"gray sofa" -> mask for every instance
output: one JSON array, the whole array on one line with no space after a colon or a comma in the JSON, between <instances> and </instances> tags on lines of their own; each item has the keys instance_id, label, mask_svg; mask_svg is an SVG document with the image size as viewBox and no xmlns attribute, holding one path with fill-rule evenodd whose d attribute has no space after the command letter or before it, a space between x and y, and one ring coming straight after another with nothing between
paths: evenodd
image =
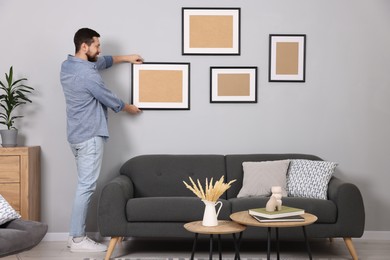
<instances>
[{"instance_id":1,"label":"gray sofa","mask_svg":"<svg viewBox=\"0 0 390 260\"><path fill-rule=\"evenodd\" d=\"M194 236L183 228L183 224L190 221L201 220L203 216L204 204L189 190L184 186L183 181L189 178L204 180L212 177L217 180L224 174L226 183L233 179L237 180L220 199L224 203L218 219L228 219L231 213L258 207L265 207L268 197L255 197L237 198L243 182L243 170L242 163L246 161L265 161L289 159L298 159L321 160L318 156L302 154L240 154L236 155L143 155L129 159L120 169L120 175L105 185L100 196L98 210L98 224L101 235L112 238L106 255L106 260L110 257L118 240L124 237L151 237L190 238ZM312 238L343 238L353 258L358 259L351 239L363 236L365 221L365 215L362 197L358 188L353 184L344 182L336 177L332 177L328 186L328 200L291 197L283 197L283 204L294 207L302 208L318 217L317 222L307 227L307 235ZM243 241L250 239L267 239L266 229L248 227L243 236ZM279 236L281 240L303 239L302 230L295 228L280 229Z\"/></svg>"}]
</instances>

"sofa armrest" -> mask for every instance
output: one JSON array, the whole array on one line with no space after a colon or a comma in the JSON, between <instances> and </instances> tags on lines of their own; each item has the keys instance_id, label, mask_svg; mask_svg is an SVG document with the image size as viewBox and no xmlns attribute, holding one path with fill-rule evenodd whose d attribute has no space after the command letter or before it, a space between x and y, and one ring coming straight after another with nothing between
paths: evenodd
<instances>
[{"instance_id":1,"label":"sofa armrest","mask_svg":"<svg viewBox=\"0 0 390 260\"><path fill-rule=\"evenodd\" d=\"M98 222L99 230L102 236L125 236L126 232L127 221L126 214L126 204L128 200L134 196L134 191L133 184L129 177L124 175L120 175L108 183L104 186L99 199L98 210Z\"/></svg>"},{"instance_id":2,"label":"sofa armrest","mask_svg":"<svg viewBox=\"0 0 390 260\"><path fill-rule=\"evenodd\" d=\"M365 212L363 200L360 191L356 185L349 183L343 181L336 177L332 177L329 183L328 188L328 198L336 204L337 208L337 225L340 233L347 237L360 237L364 234L365 220Z\"/></svg>"}]
</instances>

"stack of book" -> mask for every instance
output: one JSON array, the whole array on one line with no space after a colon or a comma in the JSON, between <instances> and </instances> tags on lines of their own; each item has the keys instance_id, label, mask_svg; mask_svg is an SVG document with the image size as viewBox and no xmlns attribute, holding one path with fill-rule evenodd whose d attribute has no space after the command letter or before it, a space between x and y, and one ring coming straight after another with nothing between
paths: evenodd
<instances>
[{"instance_id":1,"label":"stack of book","mask_svg":"<svg viewBox=\"0 0 390 260\"><path fill-rule=\"evenodd\" d=\"M285 206L282 206L281 210L277 211L270 212L265 209L266 208L261 208L249 209L249 214L253 217L260 222L285 222L300 221L304 221L304 217L300 216L306 212L302 209Z\"/></svg>"}]
</instances>

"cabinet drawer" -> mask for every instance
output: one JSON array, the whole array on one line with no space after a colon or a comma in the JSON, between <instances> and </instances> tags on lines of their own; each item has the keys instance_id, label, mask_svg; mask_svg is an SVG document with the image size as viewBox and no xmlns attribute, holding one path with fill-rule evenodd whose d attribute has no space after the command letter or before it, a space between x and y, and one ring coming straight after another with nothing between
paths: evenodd
<instances>
[{"instance_id":1,"label":"cabinet drawer","mask_svg":"<svg viewBox=\"0 0 390 260\"><path fill-rule=\"evenodd\" d=\"M11 183L3 184L5 183L0 183L0 193L5 199L16 211L20 211L20 184L18 183Z\"/></svg>"},{"instance_id":2,"label":"cabinet drawer","mask_svg":"<svg viewBox=\"0 0 390 260\"><path fill-rule=\"evenodd\" d=\"M8 156L0 156L0 183L9 182L19 182L20 180L20 156L15 156L12 155Z\"/></svg>"}]
</instances>

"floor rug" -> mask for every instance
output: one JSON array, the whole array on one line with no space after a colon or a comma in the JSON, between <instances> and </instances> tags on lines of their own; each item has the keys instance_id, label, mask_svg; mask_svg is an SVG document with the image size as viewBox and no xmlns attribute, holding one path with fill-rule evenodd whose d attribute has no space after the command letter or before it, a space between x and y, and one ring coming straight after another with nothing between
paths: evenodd
<instances>
[{"instance_id":1,"label":"floor rug","mask_svg":"<svg viewBox=\"0 0 390 260\"><path fill-rule=\"evenodd\" d=\"M188 260L191 258L187 258L175 257L173 258L115 258L111 260ZM266 258L241 258L241 260L266 260ZM82 260L99 260L101 259L89 258L85 258ZM195 260L209 260L209 258L195 258ZM233 260L233 258L224 258L224 260ZM213 258L215 259L219 259L218 257L214 256ZM285 259L281 258L281 260L291 260L289 259Z\"/></svg>"},{"instance_id":2,"label":"floor rug","mask_svg":"<svg viewBox=\"0 0 390 260\"><path fill-rule=\"evenodd\" d=\"M190 260L190 258L175 257L171 258L153 258L144 257L140 258L114 258L111 260ZM266 260L266 258L241 258L241 260ZM195 256L194 260L209 260L209 258L196 258ZM103 259L89 258L85 258L82 260L101 260ZM233 260L233 258L224 258L224 260ZM216 256L213 256L214 259L220 259ZM283 260L291 260L289 259L280 259Z\"/></svg>"},{"instance_id":3,"label":"floor rug","mask_svg":"<svg viewBox=\"0 0 390 260\"><path fill-rule=\"evenodd\" d=\"M171 258L153 258L144 257L140 258L114 258L111 260L189 260L190 258L175 257ZM342 260L347 258L312 258L315 260ZM241 260L265 260L268 258L241 258ZM280 260L301 260L303 259L293 258L282 258L281 256ZM102 260L104 259L89 258L85 258L82 260ZM195 260L209 260L208 256L207 258L195 258ZM225 260L233 260L233 258L222 258ZM219 259L218 256L213 256L214 259ZM276 258L272 257L271 256L271 260L276 260Z\"/></svg>"},{"instance_id":4,"label":"floor rug","mask_svg":"<svg viewBox=\"0 0 390 260\"><path fill-rule=\"evenodd\" d=\"M175 257L173 258L115 258L111 260L188 260L191 258L187 258ZM241 258L241 260L266 260L266 258ZM100 260L102 259L89 258L85 258L82 260ZM195 260L209 260L208 256L207 258L195 258ZM224 260L233 260L233 258L224 258ZM212 257L215 259L220 259L216 256ZM285 259L281 258L281 260L291 260L289 259ZM295 259L290 259L293 260Z\"/></svg>"},{"instance_id":5,"label":"floor rug","mask_svg":"<svg viewBox=\"0 0 390 260\"><path fill-rule=\"evenodd\" d=\"M111 260L188 260L191 258L174 257L172 258L114 258ZM266 260L266 258L241 258L241 260ZM101 260L103 259L89 258L85 258L82 260ZM209 260L208 256L207 258L195 258L195 260ZM233 260L233 258L224 258L224 260ZM220 259L216 256L212 257L215 259ZM289 259L285 259L281 258L281 260L291 260ZM290 259L293 260L295 259Z\"/></svg>"}]
</instances>

